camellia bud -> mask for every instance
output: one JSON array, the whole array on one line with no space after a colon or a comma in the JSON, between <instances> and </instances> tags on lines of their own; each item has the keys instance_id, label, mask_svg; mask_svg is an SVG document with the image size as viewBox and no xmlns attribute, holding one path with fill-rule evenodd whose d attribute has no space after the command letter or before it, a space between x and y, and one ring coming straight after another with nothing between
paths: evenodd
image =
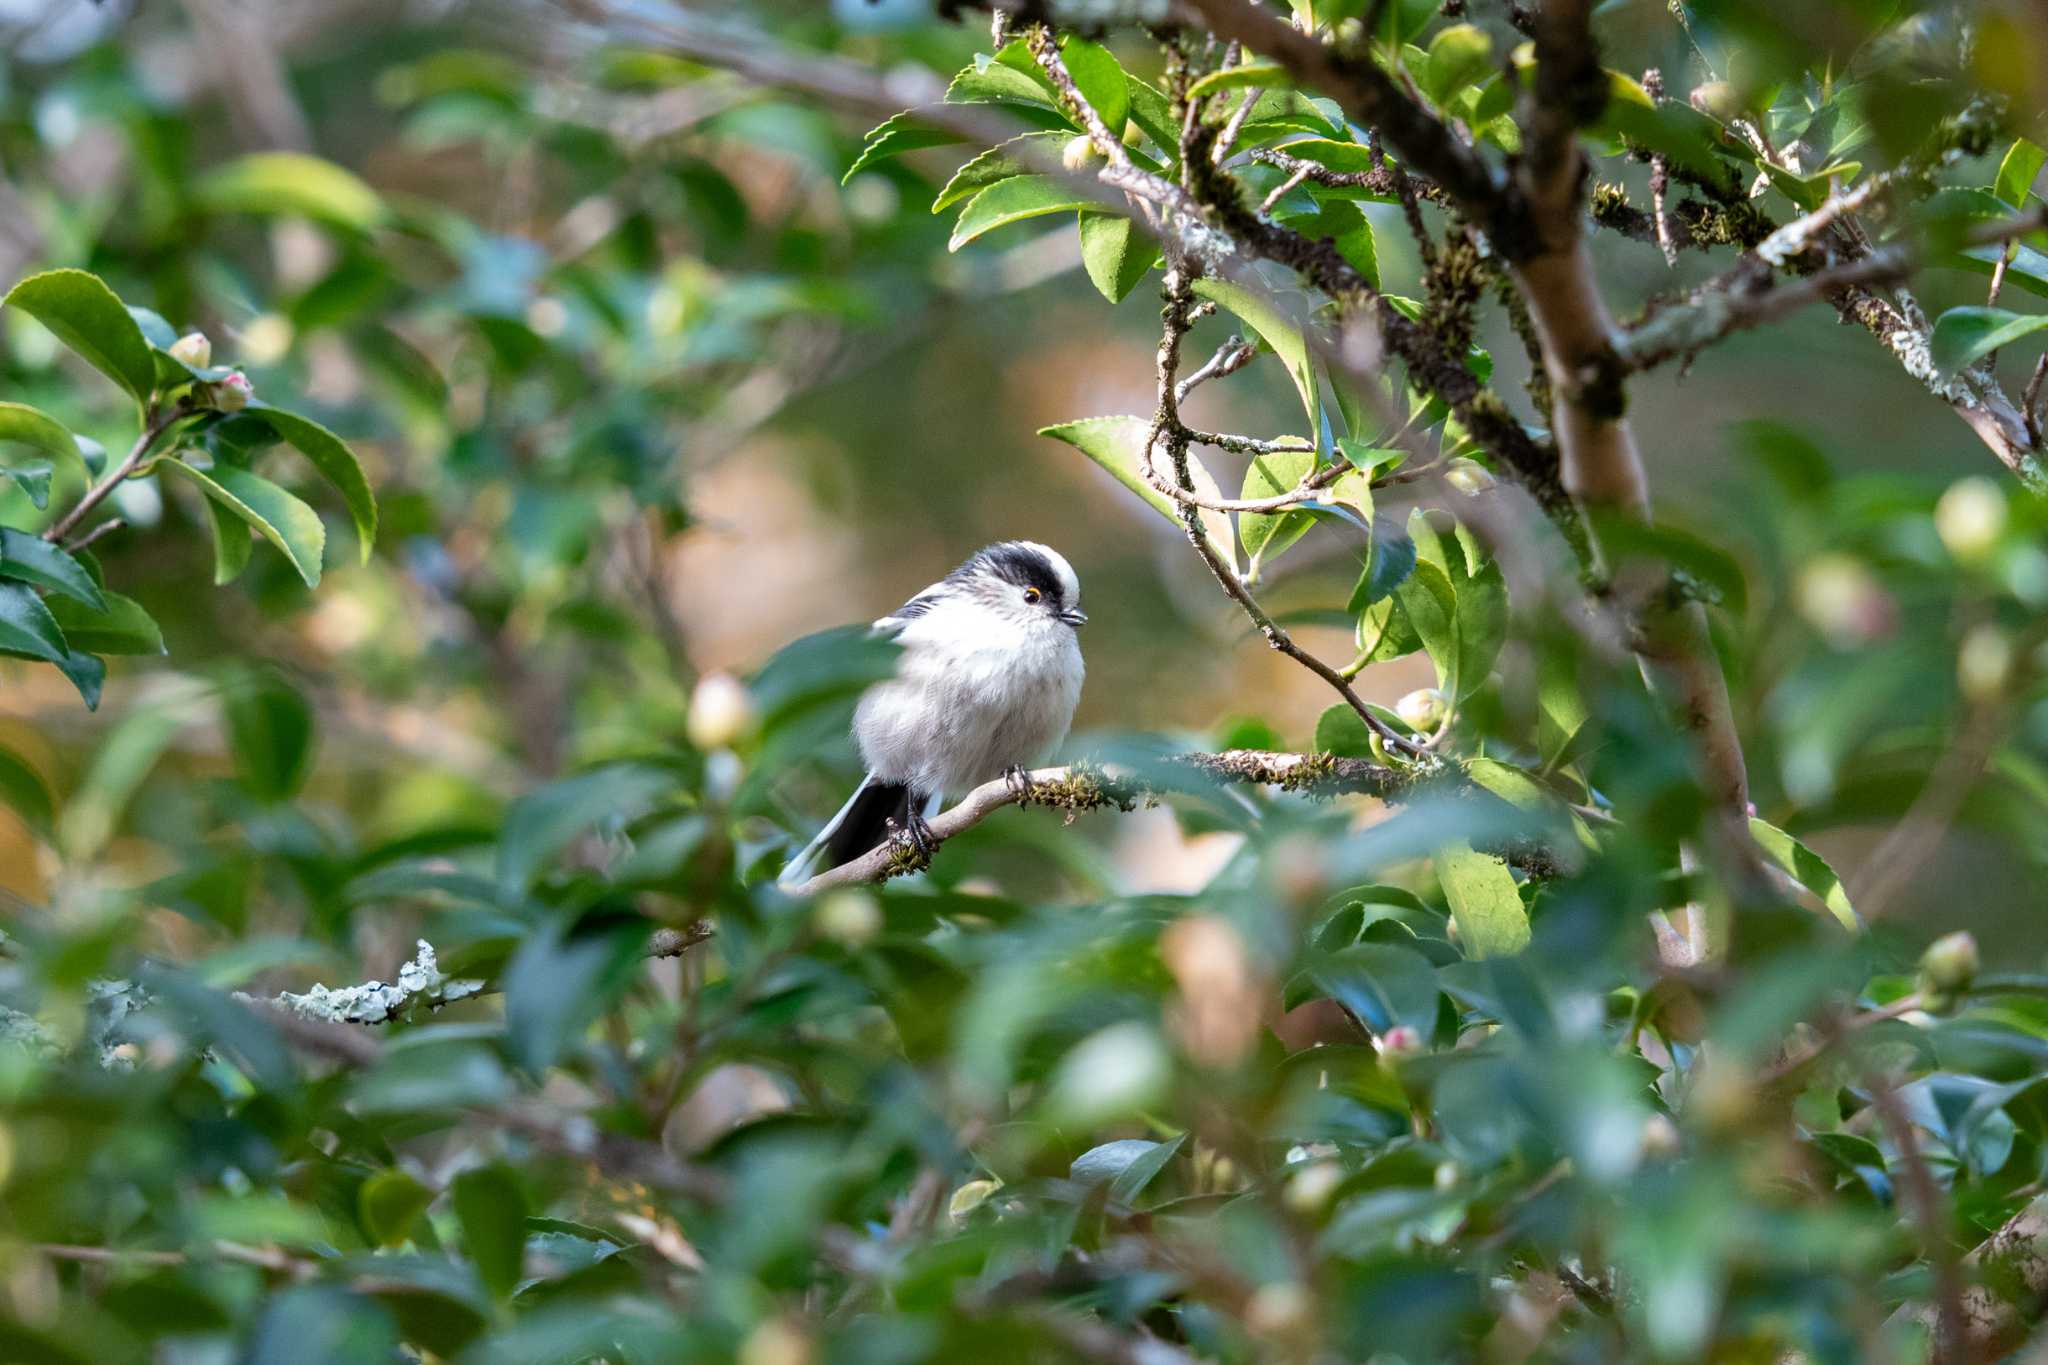
<instances>
[{"instance_id":1,"label":"camellia bud","mask_svg":"<svg viewBox=\"0 0 2048 1365\"><path fill-rule=\"evenodd\" d=\"M168 350L169 356L194 369L203 369L211 364L211 341L202 333L194 331L179 338Z\"/></svg>"},{"instance_id":2,"label":"camellia bud","mask_svg":"<svg viewBox=\"0 0 2048 1365\"><path fill-rule=\"evenodd\" d=\"M1980 563L1988 557L2002 535L2007 523L2007 504L2002 490L1989 478L1972 476L1956 481L1943 493L1934 510L1935 528L1944 545L1956 560L1963 563Z\"/></svg>"},{"instance_id":3,"label":"camellia bud","mask_svg":"<svg viewBox=\"0 0 2048 1365\"><path fill-rule=\"evenodd\" d=\"M2006 634L1995 625L1979 624L1965 634L1958 651L1957 672L1959 689L1967 700L1981 703L1993 700L2003 692L2012 669L2013 648Z\"/></svg>"},{"instance_id":4,"label":"camellia bud","mask_svg":"<svg viewBox=\"0 0 2048 1365\"><path fill-rule=\"evenodd\" d=\"M1155 1030L1135 1020L1111 1025L1082 1040L1062 1060L1052 1080L1050 1102L1058 1120L1082 1129L1127 1118L1160 1102L1165 1096L1171 1077L1171 1060Z\"/></svg>"},{"instance_id":5,"label":"camellia bud","mask_svg":"<svg viewBox=\"0 0 2048 1365\"><path fill-rule=\"evenodd\" d=\"M1284 1191L1284 1202L1291 1211L1306 1217L1321 1212L1345 1177L1343 1167L1336 1161L1320 1160L1304 1166L1292 1175Z\"/></svg>"},{"instance_id":6,"label":"camellia bud","mask_svg":"<svg viewBox=\"0 0 2048 1365\"><path fill-rule=\"evenodd\" d=\"M1423 1050L1424 1044L1419 1031L1409 1025L1396 1025L1380 1035L1376 1041L1376 1046L1383 1057L1397 1057L1415 1054Z\"/></svg>"},{"instance_id":7,"label":"camellia bud","mask_svg":"<svg viewBox=\"0 0 2048 1365\"><path fill-rule=\"evenodd\" d=\"M799 1325L781 1318L769 1318L760 1323L747 1337L738 1354L739 1365L811 1365L816 1356L811 1339Z\"/></svg>"},{"instance_id":8,"label":"camellia bud","mask_svg":"<svg viewBox=\"0 0 2048 1365\"><path fill-rule=\"evenodd\" d=\"M1065 145L1062 152L1062 163L1069 172L1082 172L1102 158L1088 134L1074 136Z\"/></svg>"},{"instance_id":9,"label":"camellia bud","mask_svg":"<svg viewBox=\"0 0 2048 1365\"><path fill-rule=\"evenodd\" d=\"M1649 1160L1667 1159L1678 1155L1682 1149L1682 1137L1677 1127L1667 1115L1653 1112L1644 1122L1640 1137L1640 1153L1643 1158Z\"/></svg>"},{"instance_id":10,"label":"camellia bud","mask_svg":"<svg viewBox=\"0 0 2048 1365\"><path fill-rule=\"evenodd\" d=\"M1743 117L1748 112L1740 93L1734 85L1725 81L1710 81L1695 87L1690 94L1690 103L1696 109L1724 122L1732 121Z\"/></svg>"},{"instance_id":11,"label":"camellia bud","mask_svg":"<svg viewBox=\"0 0 2048 1365\"><path fill-rule=\"evenodd\" d=\"M692 744L703 750L731 747L751 732L757 720L756 709L748 689L730 673L712 672L701 676L692 694L686 721L686 733Z\"/></svg>"},{"instance_id":12,"label":"camellia bud","mask_svg":"<svg viewBox=\"0 0 2048 1365\"><path fill-rule=\"evenodd\" d=\"M231 413L241 411L254 396L252 384L244 374L237 371L224 377L213 385L213 406L220 411Z\"/></svg>"},{"instance_id":13,"label":"camellia bud","mask_svg":"<svg viewBox=\"0 0 2048 1365\"><path fill-rule=\"evenodd\" d=\"M1261 1285L1246 1301L1243 1319L1248 1330L1257 1336L1287 1338L1306 1331L1314 1323L1314 1305L1306 1289L1296 1281L1280 1281Z\"/></svg>"},{"instance_id":14,"label":"camellia bud","mask_svg":"<svg viewBox=\"0 0 2048 1365\"><path fill-rule=\"evenodd\" d=\"M1754 1078L1746 1068L1725 1058L1709 1057L1697 1067L1686 1107L1686 1116L1709 1131L1727 1133L1741 1128L1755 1111L1757 1101Z\"/></svg>"},{"instance_id":15,"label":"camellia bud","mask_svg":"<svg viewBox=\"0 0 2048 1365\"><path fill-rule=\"evenodd\" d=\"M814 924L820 934L848 949L858 949L873 939L883 926L882 912L874 896L865 891L848 889L835 892L823 898L814 911Z\"/></svg>"},{"instance_id":16,"label":"camellia bud","mask_svg":"<svg viewBox=\"0 0 2048 1365\"><path fill-rule=\"evenodd\" d=\"M1926 982L1940 992L1958 992L1967 990L1977 976L1981 964L1978 947L1972 934L1966 931L1958 931L1937 939L1926 948L1920 960L1920 968Z\"/></svg>"},{"instance_id":17,"label":"camellia bud","mask_svg":"<svg viewBox=\"0 0 2048 1365\"><path fill-rule=\"evenodd\" d=\"M1447 710L1445 695L1437 688L1422 688L1410 692L1399 699L1394 708L1399 718L1413 730L1419 733L1433 732L1443 721Z\"/></svg>"},{"instance_id":18,"label":"camellia bud","mask_svg":"<svg viewBox=\"0 0 2048 1365\"><path fill-rule=\"evenodd\" d=\"M1878 639L1891 631L1896 615L1894 603L1877 578L1861 561L1847 554L1831 553L1816 557L1805 566L1795 584L1795 603L1801 615L1837 649L1849 649Z\"/></svg>"},{"instance_id":19,"label":"camellia bud","mask_svg":"<svg viewBox=\"0 0 2048 1365\"><path fill-rule=\"evenodd\" d=\"M1466 458L1460 458L1451 462L1444 475L1446 482L1466 495L1475 495L1495 486L1497 481L1492 472L1476 461Z\"/></svg>"}]
</instances>

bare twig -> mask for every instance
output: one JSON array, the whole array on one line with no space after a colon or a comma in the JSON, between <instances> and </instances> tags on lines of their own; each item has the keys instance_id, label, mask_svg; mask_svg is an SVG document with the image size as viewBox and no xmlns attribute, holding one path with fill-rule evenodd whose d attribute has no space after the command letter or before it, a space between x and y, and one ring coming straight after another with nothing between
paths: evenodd
<instances>
[{"instance_id":1,"label":"bare twig","mask_svg":"<svg viewBox=\"0 0 2048 1365\"><path fill-rule=\"evenodd\" d=\"M1212 379L1223 378L1240 370L1257 355L1257 347L1234 334L1209 360L1179 383L1176 392L1176 402L1185 402L1189 394L1199 385Z\"/></svg>"},{"instance_id":2,"label":"bare twig","mask_svg":"<svg viewBox=\"0 0 2048 1365\"><path fill-rule=\"evenodd\" d=\"M47 542L60 543L76 528L78 524L136 469L159 437L178 419L186 415L186 409L178 408L166 414L151 406L140 434L122 461L97 484L90 488L73 508L43 532L41 537Z\"/></svg>"},{"instance_id":3,"label":"bare twig","mask_svg":"<svg viewBox=\"0 0 2048 1365\"><path fill-rule=\"evenodd\" d=\"M2048 353L2039 359L2023 394L2021 403L2030 447L2039 451L2043 442L2042 431L2044 382L2048 382Z\"/></svg>"}]
</instances>

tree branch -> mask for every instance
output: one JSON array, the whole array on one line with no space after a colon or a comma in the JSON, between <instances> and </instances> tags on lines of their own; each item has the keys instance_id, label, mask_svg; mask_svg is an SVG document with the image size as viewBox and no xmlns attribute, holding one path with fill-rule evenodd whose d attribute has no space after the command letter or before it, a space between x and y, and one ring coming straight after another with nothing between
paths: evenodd
<instances>
[{"instance_id":1,"label":"tree branch","mask_svg":"<svg viewBox=\"0 0 2048 1365\"><path fill-rule=\"evenodd\" d=\"M1329 754L1233 750L1172 756L1158 768L1142 775L1079 764L1031 771L1023 787L1001 778L978 787L928 823L935 846L977 825L995 811L1014 804L1053 808L1073 814L1103 808L1128 809L1170 790L1199 790L1212 782L1243 782L1320 796L1352 793L1388 797L1411 789L1424 774ZM847 863L818 874L791 891L804 898L839 887L878 882L921 869L924 864L903 839L893 840ZM1170 771L1177 766L1187 770L1186 781L1173 782Z\"/></svg>"}]
</instances>

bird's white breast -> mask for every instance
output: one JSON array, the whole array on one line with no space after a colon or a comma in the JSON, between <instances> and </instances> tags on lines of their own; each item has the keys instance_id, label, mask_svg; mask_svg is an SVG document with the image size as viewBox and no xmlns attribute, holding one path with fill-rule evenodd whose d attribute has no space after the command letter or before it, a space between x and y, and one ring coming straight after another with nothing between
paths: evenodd
<instances>
[{"instance_id":1,"label":"bird's white breast","mask_svg":"<svg viewBox=\"0 0 2048 1365\"><path fill-rule=\"evenodd\" d=\"M857 709L854 731L870 770L884 781L905 783L921 793L958 794L998 776L1011 765L1030 766L1064 740L1082 687L1084 668L1075 631L1056 622L1016 622L971 604L949 603L908 622L897 638L903 649L895 678L870 689Z\"/></svg>"}]
</instances>

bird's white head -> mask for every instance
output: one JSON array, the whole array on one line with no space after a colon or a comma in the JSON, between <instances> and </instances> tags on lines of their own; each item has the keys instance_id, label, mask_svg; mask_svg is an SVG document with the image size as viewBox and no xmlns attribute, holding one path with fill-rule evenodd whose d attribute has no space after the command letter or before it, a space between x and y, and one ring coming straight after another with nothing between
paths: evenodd
<instances>
[{"instance_id":1,"label":"bird's white head","mask_svg":"<svg viewBox=\"0 0 2048 1365\"><path fill-rule=\"evenodd\" d=\"M1019 624L1074 629L1088 621L1080 606L1081 591L1078 578L1068 561L1052 548L1031 541L1007 541L984 547L948 576L948 585L971 594L984 605Z\"/></svg>"}]
</instances>

